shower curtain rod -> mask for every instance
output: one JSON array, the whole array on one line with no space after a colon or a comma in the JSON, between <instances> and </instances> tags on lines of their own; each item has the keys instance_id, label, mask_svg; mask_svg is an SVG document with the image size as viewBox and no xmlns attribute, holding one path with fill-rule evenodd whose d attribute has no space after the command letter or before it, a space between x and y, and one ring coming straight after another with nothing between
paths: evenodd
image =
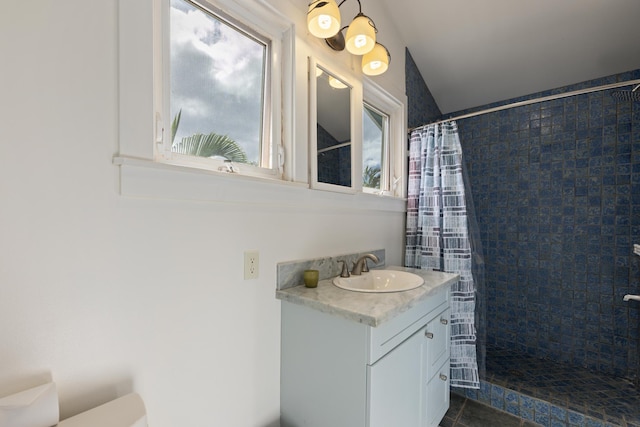
<instances>
[{"instance_id":1,"label":"shower curtain rod","mask_svg":"<svg viewBox=\"0 0 640 427\"><path fill-rule=\"evenodd\" d=\"M485 114L536 103L554 100L598 91L623 87L633 85L640 84L640 79L625 81L589 88L576 90L574 91L521 101L482 110L461 115L441 120L409 129L408 132L410 133L415 130L431 125L439 124L455 120L463 119Z\"/></svg>"}]
</instances>

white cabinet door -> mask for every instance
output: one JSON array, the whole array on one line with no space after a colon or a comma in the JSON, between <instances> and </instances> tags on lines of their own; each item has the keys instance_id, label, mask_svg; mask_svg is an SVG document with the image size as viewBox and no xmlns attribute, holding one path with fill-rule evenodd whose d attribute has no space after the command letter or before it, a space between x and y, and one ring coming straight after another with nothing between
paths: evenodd
<instances>
[{"instance_id":1,"label":"white cabinet door","mask_svg":"<svg viewBox=\"0 0 640 427\"><path fill-rule=\"evenodd\" d=\"M368 382L368 402L369 412L368 427L388 427L392 426L413 427L420 427L424 395L424 347L425 341L424 328L417 332L373 365L367 366Z\"/></svg>"},{"instance_id":2,"label":"white cabinet door","mask_svg":"<svg viewBox=\"0 0 640 427\"><path fill-rule=\"evenodd\" d=\"M426 389L425 414L425 420L424 427L437 427L444 416L449 407L450 393L449 386L450 382L449 377L449 360L447 360L431 379L428 383Z\"/></svg>"}]
</instances>

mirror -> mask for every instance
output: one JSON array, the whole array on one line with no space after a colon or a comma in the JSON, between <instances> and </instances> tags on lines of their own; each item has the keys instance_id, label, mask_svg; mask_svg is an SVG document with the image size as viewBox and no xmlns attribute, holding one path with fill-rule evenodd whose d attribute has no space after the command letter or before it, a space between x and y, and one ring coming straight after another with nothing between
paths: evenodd
<instances>
[{"instance_id":1,"label":"mirror","mask_svg":"<svg viewBox=\"0 0 640 427\"><path fill-rule=\"evenodd\" d=\"M320 67L316 66L315 71L316 78L317 104L316 140L317 182L348 187L352 187L351 172L351 149L351 127L350 123L351 115L350 110L351 89L349 85Z\"/></svg>"},{"instance_id":2,"label":"mirror","mask_svg":"<svg viewBox=\"0 0 640 427\"><path fill-rule=\"evenodd\" d=\"M339 66L329 68L309 57L309 167L311 188L337 192L355 193L361 189L361 174L357 173L361 168L361 157L357 150L361 150L362 130L362 83L350 75L348 69L342 72L336 71Z\"/></svg>"}]
</instances>

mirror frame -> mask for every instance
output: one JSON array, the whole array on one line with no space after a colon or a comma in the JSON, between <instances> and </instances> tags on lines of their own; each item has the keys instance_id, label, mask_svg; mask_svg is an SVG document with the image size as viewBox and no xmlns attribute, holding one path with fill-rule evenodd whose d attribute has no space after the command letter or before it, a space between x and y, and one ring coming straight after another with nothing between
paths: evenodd
<instances>
[{"instance_id":1,"label":"mirror frame","mask_svg":"<svg viewBox=\"0 0 640 427\"><path fill-rule=\"evenodd\" d=\"M309 182L311 188L321 190L353 194L362 191L362 157L359 153L362 149L362 130L363 96L362 83L353 77L347 72L342 72L335 66L328 66L309 56L308 66L309 88ZM320 68L325 72L337 78L349 86L351 91L350 96L351 164L351 186L343 186L334 184L318 182L317 110L317 88L316 67Z\"/></svg>"}]
</instances>

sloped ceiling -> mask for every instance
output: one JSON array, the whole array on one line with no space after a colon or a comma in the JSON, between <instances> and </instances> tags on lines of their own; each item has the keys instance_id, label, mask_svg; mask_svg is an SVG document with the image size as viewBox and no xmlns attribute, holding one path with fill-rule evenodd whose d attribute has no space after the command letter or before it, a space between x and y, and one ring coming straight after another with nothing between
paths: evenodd
<instances>
[{"instance_id":1,"label":"sloped ceiling","mask_svg":"<svg viewBox=\"0 0 640 427\"><path fill-rule=\"evenodd\" d=\"M384 4L397 29L405 40L409 50L443 114L494 102L640 68L640 0L387 0ZM382 42L384 29L379 32ZM396 58L401 56L394 52Z\"/></svg>"}]
</instances>

